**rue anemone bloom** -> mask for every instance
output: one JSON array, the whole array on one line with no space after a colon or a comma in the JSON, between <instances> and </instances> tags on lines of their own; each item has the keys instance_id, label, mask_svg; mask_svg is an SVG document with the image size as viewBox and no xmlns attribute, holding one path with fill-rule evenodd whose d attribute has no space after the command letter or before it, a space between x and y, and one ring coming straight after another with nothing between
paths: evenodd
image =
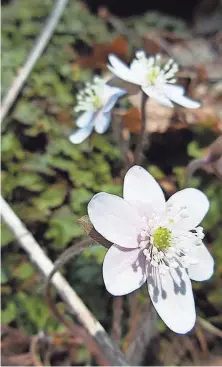
<instances>
[{"instance_id":1,"label":"rue anemone bloom","mask_svg":"<svg viewBox=\"0 0 222 367\"><path fill-rule=\"evenodd\" d=\"M85 89L79 92L77 96L77 105L75 108L75 112L82 112L76 122L78 129L68 138L72 143L77 144L81 143L92 133L93 127L97 133L102 134L106 132L109 126L111 118L111 111L115 104L118 98L126 94L126 91L118 88L107 85L105 79L95 76L92 83L87 83Z\"/></svg>"},{"instance_id":2,"label":"rue anemone bloom","mask_svg":"<svg viewBox=\"0 0 222 367\"><path fill-rule=\"evenodd\" d=\"M114 55L109 55L109 59L110 65L107 65L110 71L119 78L123 80L140 86L144 93L161 104L169 107L173 107L173 102L187 108L199 108L200 103L184 96L184 87L177 85L171 85L177 82L175 76L178 71L178 65L170 58L164 65L161 55L157 55L154 57L147 57L144 51L138 51L135 58L134 58L129 67Z\"/></svg>"},{"instance_id":3,"label":"rue anemone bloom","mask_svg":"<svg viewBox=\"0 0 222 367\"><path fill-rule=\"evenodd\" d=\"M91 222L99 233L113 244L105 255L103 266L103 275L105 286L110 293L117 296L127 294L139 288L147 281L149 293L153 304L160 316L169 328L178 333L185 333L192 329L195 323L196 315L191 283L190 279L200 281L208 279L213 273L214 262L212 257L202 241L204 236L202 227L198 226L207 212L209 207L208 198L200 191L193 188L188 188L177 192L166 202L161 188L152 176L140 166L133 166L127 173L124 180L123 198L105 193L97 193L88 204L88 211Z\"/></svg>"}]
</instances>

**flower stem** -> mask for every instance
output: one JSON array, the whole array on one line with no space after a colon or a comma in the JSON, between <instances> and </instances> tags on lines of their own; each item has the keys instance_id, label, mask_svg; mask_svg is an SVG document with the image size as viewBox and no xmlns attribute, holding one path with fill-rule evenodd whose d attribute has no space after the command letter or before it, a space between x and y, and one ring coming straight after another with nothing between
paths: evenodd
<instances>
[{"instance_id":1,"label":"flower stem","mask_svg":"<svg viewBox=\"0 0 222 367\"><path fill-rule=\"evenodd\" d=\"M141 162L142 158L143 142L145 133L146 123L146 102L148 98L148 96L143 92L142 91L141 106L141 127L140 134L138 138L138 140L135 151L134 160L134 164L138 164L138 166Z\"/></svg>"}]
</instances>

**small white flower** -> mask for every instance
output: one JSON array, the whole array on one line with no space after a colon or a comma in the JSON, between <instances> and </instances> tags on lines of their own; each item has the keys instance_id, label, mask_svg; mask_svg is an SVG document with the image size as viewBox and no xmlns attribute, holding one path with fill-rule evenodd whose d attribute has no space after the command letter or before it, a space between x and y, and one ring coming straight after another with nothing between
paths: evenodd
<instances>
[{"instance_id":1,"label":"small white flower","mask_svg":"<svg viewBox=\"0 0 222 367\"><path fill-rule=\"evenodd\" d=\"M169 107L173 107L172 101L186 108L198 108L201 104L184 96L184 88L181 86L175 85L171 85L177 82L175 76L178 70L178 65L170 58L164 66L161 55L157 55L154 57L147 57L144 51L138 51L135 58L134 58L129 67L120 60L114 55L110 55L109 58L110 65L108 65L109 70L116 76L125 81L139 85L145 94L154 99L161 104Z\"/></svg>"},{"instance_id":2,"label":"small white flower","mask_svg":"<svg viewBox=\"0 0 222 367\"><path fill-rule=\"evenodd\" d=\"M124 180L123 198L105 193L99 193L92 198L88 205L88 211L91 222L97 231L113 244L106 254L103 265L103 277L106 288L112 295L122 295L127 294L137 289L147 281L149 293L153 304L160 316L170 329L178 333L185 333L192 329L195 323L196 315L191 283L190 279L201 281L208 279L213 274L214 260L203 243L203 229L198 226L207 212L209 207L208 199L201 191L191 188L184 189L176 193L166 202L162 190L159 185L151 175L141 167L133 166L127 173Z\"/></svg>"},{"instance_id":3,"label":"small white flower","mask_svg":"<svg viewBox=\"0 0 222 367\"><path fill-rule=\"evenodd\" d=\"M94 127L97 133L102 134L106 132L109 126L111 118L111 111L115 104L118 98L126 93L124 90L114 87L107 85L105 80L97 76L94 78L92 83L87 83L85 88L77 94L77 105L75 108L75 112L82 112L82 113L77 120L76 124L79 129L72 134L69 139L72 143L77 144L82 143L91 133Z\"/></svg>"}]
</instances>

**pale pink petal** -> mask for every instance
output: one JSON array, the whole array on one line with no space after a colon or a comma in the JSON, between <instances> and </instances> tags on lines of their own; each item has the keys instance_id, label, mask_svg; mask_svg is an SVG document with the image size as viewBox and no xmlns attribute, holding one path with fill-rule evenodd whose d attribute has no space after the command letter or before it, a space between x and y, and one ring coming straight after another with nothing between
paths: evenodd
<instances>
[{"instance_id":1,"label":"pale pink petal","mask_svg":"<svg viewBox=\"0 0 222 367\"><path fill-rule=\"evenodd\" d=\"M203 281L208 279L213 275L214 269L214 260L210 253L204 244L199 246L193 246L193 250L189 253L190 257L191 257L197 260L198 262L197 264L191 265L188 268L188 274L191 279L197 281Z\"/></svg>"},{"instance_id":2,"label":"pale pink petal","mask_svg":"<svg viewBox=\"0 0 222 367\"><path fill-rule=\"evenodd\" d=\"M199 190L192 188L188 188L177 192L171 196L167 203L168 204L174 205L179 208L184 207L186 211L187 217L178 220L180 221L175 220L175 226L179 229L188 229L186 230L194 229L202 221L206 214L209 208L209 202L205 194Z\"/></svg>"},{"instance_id":3,"label":"pale pink petal","mask_svg":"<svg viewBox=\"0 0 222 367\"><path fill-rule=\"evenodd\" d=\"M144 92L146 94L151 98L153 99L160 104L165 106L168 107L173 107L173 104L166 95L165 96L162 90L158 90L155 86L150 86L146 87L142 86L142 89Z\"/></svg>"},{"instance_id":4,"label":"pale pink petal","mask_svg":"<svg viewBox=\"0 0 222 367\"><path fill-rule=\"evenodd\" d=\"M192 290L191 282L184 268L179 268L168 271L163 275L159 275L153 267L152 269L154 273L148 274L147 283L148 281L148 290L153 304L159 315L167 326L176 333L184 334L191 330L194 326L196 318L195 307Z\"/></svg>"},{"instance_id":5,"label":"pale pink petal","mask_svg":"<svg viewBox=\"0 0 222 367\"><path fill-rule=\"evenodd\" d=\"M138 248L138 237L140 232L142 228L142 222L137 212L130 203L119 197L118 196L105 193L100 193L95 195L91 200L88 205L88 212L90 220L95 228L100 234L111 242L123 247L128 248Z\"/></svg>"},{"instance_id":6,"label":"pale pink petal","mask_svg":"<svg viewBox=\"0 0 222 367\"><path fill-rule=\"evenodd\" d=\"M104 259L103 268L103 276L105 285L107 290L112 294L116 296L128 294L142 286L146 280L145 261L145 257L140 249L123 249L113 245L107 252Z\"/></svg>"},{"instance_id":7,"label":"pale pink petal","mask_svg":"<svg viewBox=\"0 0 222 367\"><path fill-rule=\"evenodd\" d=\"M165 198L162 190L160 186L154 178L143 168L136 165L129 169L125 176L124 182L123 195L124 199L133 204L140 207L140 213L142 208L143 208L145 212L149 217L155 209L156 212L162 211L165 207Z\"/></svg>"}]
</instances>

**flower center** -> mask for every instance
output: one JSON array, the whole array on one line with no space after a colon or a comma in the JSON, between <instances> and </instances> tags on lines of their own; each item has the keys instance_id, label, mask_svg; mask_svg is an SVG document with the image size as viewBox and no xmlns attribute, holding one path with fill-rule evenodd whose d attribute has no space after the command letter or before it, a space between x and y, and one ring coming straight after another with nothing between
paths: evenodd
<instances>
[{"instance_id":1,"label":"flower center","mask_svg":"<svg viewBox=\"0 0 222 367\"><path fill-rule=\"evenodd\" d=\"M166 249L170 247L171 245L171 231L168 229L164 227L160 227L156 229L152 235L153 241L153 245L158 249Z\"/></svg>"},{"instance_id":2,"label":"flower center","mask_svg":"<svg viewBox=\"0 0 222 367\"><path fill-rule=\"evenodd\" d=\"M95 111L99 109L103 106L103 92L105 84L105 82L102 78L95 76L92 83L87 83L85 88L78 93L77 98L77 104L75 108L76 113L77 112L84 111Z\"/></svg>"},{"instance_id":3,"label":"flower center","mask_svg":"<svg viewBox=\"0 0 222 367\"><path fill-rule=\"evenodd\" d=\"M175 77L178 70L178 65L171 59L167 59L169 60L165 63L162 58L159 54L154 57L147 57L144 51L138 51L136 54L136 63L138 63L139 67L140 70L144 70L145 74L145 80L147 81L148 85L163 85L169 83L173 83L177 82Z\"/></svg>"},{"instance_id":4,"label":"flower center","mask_svg":"<svg viewBox=\"0 0 222 367\"><path fill-rule=\"evenodd\" d=\"M158 66L153 66L155 67L152 67L149 71L147 75L147 79L150 85L151 84L153 85L156 84L157 80L158 79L160 70Z\"/></svg>"},{"instance_id":5,"label":"flower center","mask_svg":"<svg viewBox=\"0 0 222 367\"><path fill-rule=\"evenodd\" d=\"M94 97L92 97L92 103L96 110L97 109L98 109L102 107L102 101L101 99L98 95L94 95Z\"/></svg>"},{"instance_id":6,"label":"flower center","mask_svg":"<svg viewBox=\"0 0 222 367\"><path fill-rule=\"evenodd\" d=\"M150 217L142 216L142 229L139 234L138 239L138 247L140 248L148 262L154 267L158 268L159 274L164 274L171 268L176 268L179 266L186 268L190 265L198 263L198 259L192 253L194 247L202 244L202 239L204 238L203 227L196 227L191 230L185 230L180 227L180 222L189 216L186 206L178 206L167 203L165 212L160 216L155 213Z\"/></svg>"}]
</instances>

